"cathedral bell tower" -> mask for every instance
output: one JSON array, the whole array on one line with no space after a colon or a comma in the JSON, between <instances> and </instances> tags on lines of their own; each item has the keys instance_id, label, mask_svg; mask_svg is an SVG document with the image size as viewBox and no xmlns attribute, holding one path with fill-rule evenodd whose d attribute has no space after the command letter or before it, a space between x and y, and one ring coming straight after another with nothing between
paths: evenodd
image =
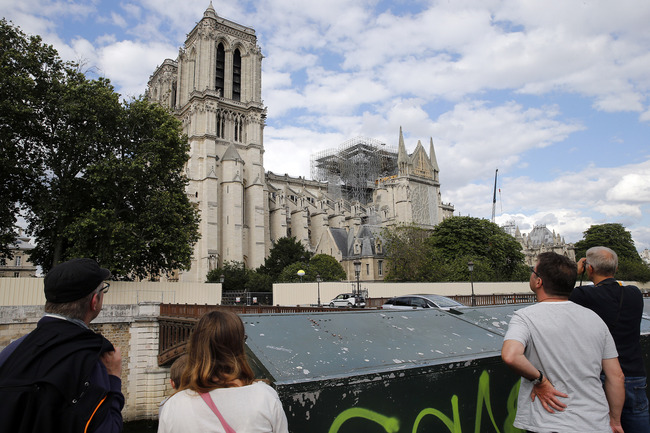
<instances>
[{"instance_id":1,"label":"cathedral bell tower","mask_svg":"<svg viewBox=\"0 0 650 433\"><path fill-rule=\"evenodd\" d=\"M249 269L262 265L267 252L268 224L264 224L268 216L268 196L263 165L263 135L266 113L261 97L261 63L263 58L254 30L220 17L210 3L202 18L188 35L176 61L165 60L151 77L147 93L149 98L169 107L181 121L190 145L190 157L186 166L186 174L189 180L188 195L200 211L200 240L196 243L191 271L181 274L181 281L205 281L206 273L228 261L243 262Z\"/></svg>"}]
</instances>

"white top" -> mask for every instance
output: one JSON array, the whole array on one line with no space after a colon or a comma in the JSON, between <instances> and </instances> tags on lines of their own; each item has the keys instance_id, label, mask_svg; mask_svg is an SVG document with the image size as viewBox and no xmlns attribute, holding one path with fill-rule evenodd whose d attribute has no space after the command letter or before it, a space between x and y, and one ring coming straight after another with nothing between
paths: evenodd
<instances>
[{"instance_id":1,"label":"white top","mask_svg":"<svg viewBox=\"0 0 650 433\"><path fill-rule=\"evenodd\" d=\"M288 433L288 424L287 419L276 391L264 382L257 382L251 385L240 387L223 388L210 391L210 395L219 411L228 424L238 433ZM158 433L184 433L188 432L215 433L224 433L225 431L217 417L199 395L193 391L185 390L173 395L161 406Z\"/></svg>"},{"instance_id":2,"label":"white top","mask_svg":"<svg viewBox=\"0 0 650 433\"><path fill-rule=\"evenodd\" d=\"M568 398L558 398L568 406L564 411L551 414L544 410L538 398L532 403L530 396L533 386L531 381L522 378L519 392L517 413L514 423L515 427L542 433L549 432L594 432L611 433L608 414L609 409L600 378L602 360L618 357L614 342L605 323L592 311L569 301L564 302L543 302L515 311L504 339L518 341L525 345L525 357L548 378L556 389L569 395Z\"/></svg>"}]
</instances>

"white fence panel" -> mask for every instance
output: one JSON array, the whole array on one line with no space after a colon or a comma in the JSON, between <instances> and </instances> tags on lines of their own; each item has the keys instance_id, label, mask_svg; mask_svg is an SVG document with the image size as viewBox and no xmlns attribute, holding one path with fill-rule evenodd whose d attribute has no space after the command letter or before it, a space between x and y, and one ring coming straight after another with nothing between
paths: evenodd
<instances>
[{"instance_id":1,"label":"white fence panel","mask_svg":"<svg viewBox=\"0 0 650 433\"><path fill-rule=\"evenodd\" d=\"M201 304L215 305L221 303L222 284L200 283L158 282L133 282L111 281L109 290L104 297L104 305L136 304L146 302ZM45 299L43 288L43 278L0 278L0 305L5 306L44 305Z\"/></svg>"}]
</instances>

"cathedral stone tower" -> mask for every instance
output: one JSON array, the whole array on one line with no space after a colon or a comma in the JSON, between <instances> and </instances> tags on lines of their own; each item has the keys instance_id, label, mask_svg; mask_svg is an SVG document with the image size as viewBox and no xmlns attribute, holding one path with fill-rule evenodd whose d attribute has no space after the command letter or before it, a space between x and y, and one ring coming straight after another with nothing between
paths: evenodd
<instances>
[{"instance_id":1,"label":"cathedral stone tower","mask_svg":"<svg viewBox=\"0 0 650 433\"><path fill-rule=\"evenodd\" d=\"M166 107L181 121L190 146L190 154L185 169L189 182L186 193L200 211L200 238L195 247L190 271L180 273L179 281L203 282L208 272L221 266L227 261L240 262L253 269L262 265L274 241L285 236L294 236L311 252L328 254L338 259L353 280L355 260L362 260L364 271L360 280L381 280L383 276L383 251L380 228L402 223L412 223L425 228L433 227L445 218L453 215L454 207L441 201L439 171L431 139L429 156L419 141L413 154L407 154L401 127L398 152L393 152L382 143L376 146L377 140L364 138L348 140L334 155L327 151L313 161L331 175L345 173L351 168L355 175L330 182L266 173L263 164L263 133L267 113L261 98L261 53L254 30L219 17L210 3L202 18L190 32L176 60L165 59L149 79L147 98Z\"/></svg>"},{"instance_id":2,"label":"cathedral stone tower","mask_svg":"<svg viewBox=\"0 0 650 433\"><path fill-rule=\"evenodd\" d=\"M204 281L208 271L221 265L226 261L239 261L252 268L260 266L268 252L268 196L263 165L263 130L265 123L266 111L261 98L261 63L263 58L254 30L219 17L210 3L203 17L189 34L175 61L167 59L156 70L149 80L148 98L168 107L181 120L190 145L190 157L186 166L186 174L189 179L188 194L201 212L201 239L196 243L191 271L181 274L181 281Z\"/></svg>"}]
</instances>

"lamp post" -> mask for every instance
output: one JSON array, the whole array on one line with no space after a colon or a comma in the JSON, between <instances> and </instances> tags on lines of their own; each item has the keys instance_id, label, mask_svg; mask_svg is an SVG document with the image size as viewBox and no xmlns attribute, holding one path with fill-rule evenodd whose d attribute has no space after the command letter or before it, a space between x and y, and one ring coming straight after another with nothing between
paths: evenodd
<instances>
[{"instance_id":1,"label":"lamp post","mask_svg":"<svg viewBox=\"0 0 650 433\"><path fill-rule=\"evenodd\" d=\"M303 281L303 276L305 275L305 271L301 269L301 270L298 271L297 274L300 278L301 284Z\"/></svg>"},{"instance_id":2,"label":"lamp post","mask_svg":"<svg viewBox=\"0 0 650 433\"><path fill-rule=\"evenodd\" d=\"M220 283L223 284L225 280L225 276L226 275L222 274L220 276Z\"/></svg>"},{"instance_id":3,"label":"lamp post","mask_svg":"<svg viewBox=\"0 0 650 433\"><path fill-rule=\"evenodd\" d=\"M470 276L471 286L471 302L472 306L476 306L476 301L473 284L473 272L474 264L471 260L468 263L468 268Z\"/></svg>"},{"instance_id":4,"label":"lamp post","mask_svg":"<svg viewBox=\"0 0 650 433\"><path fill-rule=\"evenodd\" d=\"M317 274L316 279L317 283L318 297L318 306L321 307L320 289L320 283L322 280L319 274Z\"/></svg>"},{"instance_id":5,"label":"lamp post","mask_svg":"<svg viewBox=\"0 0 650 433\"><path fill-rule=\"evenodd\" d=\"M361 266L361 262L360 260L356 260L352 263L354 264L355 274L357 282L357 295L360 296L360 278Z\"/></svg>"}]
</instances>

